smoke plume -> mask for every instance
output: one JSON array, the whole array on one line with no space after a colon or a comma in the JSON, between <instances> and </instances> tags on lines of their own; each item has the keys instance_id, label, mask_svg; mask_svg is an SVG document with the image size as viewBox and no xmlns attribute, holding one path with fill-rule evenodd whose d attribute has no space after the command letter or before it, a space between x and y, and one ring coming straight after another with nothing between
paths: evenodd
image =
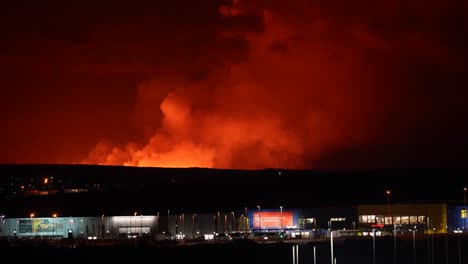
<instances>
[{"instance_id":1,"label":"smoke plume","mask_svg":"<svg viewBox=\"0 0 468 264\"><path fill-rule=\"evenodd\" d=\"M216 39L236 41L245 48L236 55L230 54L208 66L199 61L214 59L200 56L194 61L187 57L184 68L194 64L192 74L160 75L141 83L138 88L134 120L145 136L143 140L122 144L100 142L83 162L90 163L138 166L239 168L247 169L268 168L311 168L326 167L330 159L358 149L386 148L411 142L419 128L427 126L427 122L421 119L423 115L438 112L438 107L434 108L436 84L424 85L427 74L434 70L441 79L455 67L466 71L464 62L445 53L451 42L433 40L441 38L431 28L444 19L440 13L434 13L435 8L415 9L410 4L394 5L392 0L379 5L367 0L358 7L349 2L337 7L329 5L327 1L289 1L287 6L283 1L234 1L229 4L221 5L218 10L222 24L216 31ZM409 24L408 10L418 19ZM352 161L345 164L352 167Z\"/></svg>"}]
</instances>

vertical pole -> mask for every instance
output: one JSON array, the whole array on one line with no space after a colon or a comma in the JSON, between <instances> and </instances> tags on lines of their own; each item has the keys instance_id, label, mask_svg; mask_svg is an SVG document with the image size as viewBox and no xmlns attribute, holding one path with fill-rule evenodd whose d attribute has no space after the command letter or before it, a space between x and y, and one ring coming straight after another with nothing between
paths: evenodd
<instances>
[{"instance_id":1,"label":"vertical pole","mask_svg":"<svg viewBox=\"0 0 468 264\"><path fill-rule=\"evenodd\" d=\"M296 247L296 264L299 264L299 248L297 244Z\"/></svg>"},{"instance_id":2,"label":"vertical pole","mask_svg":"<svg viewBox=\"0 0 468 264\"><path fill-rule=\"evenodd\" d=\"M448 226L446 226L445 239L445 254L446 264L450 263L447 261L449 261L448 254L448 233L447 235L448 231Z\"/></svg>"},{"instance_id":3,"label":"vertical pole","mask_svg":"<svg viewBox=\"0 0 468 264\"><path fill-rule=\"evenodd\" d=\"M331 231L330 235L331 251L331 264L334 264L334 258L333 243L333 231Z\"/></svg>"},{"instance_id":4,"label":"vertical pole","mask_svg":"<svg viewBox=\"0 0 468 264\"><path fill-rule=\"evenodd\" d=\"M397 246L396 231L396 224L394 224L394 232L393 230L394 234L394 264L397 264Z\"/></svg>"},{"instance_id":5,"label":"vertical pole","mask_svg":"<svg viewBox=\"0 0 468 264\"><path fill-rule=\"evenodd\" d=\"M426 234L427 236L427 247L428 259L428 263L432 263L429 261L431 261L430 256L431 256L430 249L430 233L429 235L430 229L430 222L429 224L430 219L431 218L427 217L427 230L426 228L427 232Z\"/></svg>"},{"instance_id":6,"label":"vertical pole","mask_svg":"<svg viewBox=\"0 0 468 264\"><path fill-rule=\"evenodd\" d=\"M284 207L280 206L280 229L282 233L283 225L283 219L282 210L283 208Z\"/></svg>"},{"instance_id":7,"label":"vertical pole","mask_svg":"<svg viewBox=\"0 0 468 264\"><path fill-rule=\"evenodd\" d=\"M316 248L314 245L313 249L314 259L314 264L317 264L316 259Z\"/></svg>"},{"instance_id":8,"label":"vertical pole","mask_svg":"<svg viewBox=\"0 0 468 264\"><path fill-rule=\"evenodd\" d=\"M373 264L377 263L376 262L376 256L375 241L375 229L372 230L373 234Z\"/></svg>"},{"instance_id":9,"label":"vertical pole","mask_svg":"<svg viewBox=\"0 0 468 264\"><path fill-rule=\"evenodd\" d=\"M414 258L413 263L416 264L416 254L415 239L415 234L416 230L413 230L413 252Z\"/></svg>"},{"instance_id":10,"label":"vertical pole","mask_svg":"<svg viewBox=\"0 0 468 264\"><path fill-rule=\"evenodd\" d=\"M292 249L292 256L293 264L296 264L295 259L295 248L293 244Z\"/></svg>"},{"instance_id":11,"label":"vertical pole","mask_svg":"<svg viewBox=\"0 0 468 264\"><path fill-rule=\"evenodd\" d=\"M466 200L467 187L464 187L463 191L464 193L464 210L468 209L466 207L466 202L467 198ZM466 233L466 224L467 220L466 216L465 216L463 224L464 226L464 230Z\"/></svg>"},{"instance_id":12,"label":"vertical pole","mask_svg":"<svg viewBox=\"0 0 468 264\"><path fill-rule=\"evenodd\" d=\"M460 237L460 233L458 233L458 254L459 264L460 264L462 263L461 258L461 244Z\"/></svg>"},{"instance_id":13,"label":"vertical pole","mask_svg":"<svg viewBox=\"0 0 468 264\"><path fill-rule=\"evenodd\" d=\"M433 245L434 237L434 233L433 233L436 230L432 230L434 231L431 233L431 264L434 264L434 250Z\"/></svg>"}]
</instances>

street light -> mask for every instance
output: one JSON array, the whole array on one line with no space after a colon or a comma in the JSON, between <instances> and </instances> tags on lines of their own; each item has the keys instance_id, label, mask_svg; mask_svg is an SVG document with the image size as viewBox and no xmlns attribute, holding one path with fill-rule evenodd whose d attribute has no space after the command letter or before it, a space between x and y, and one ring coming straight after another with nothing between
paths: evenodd
<instances>
[{"instance_id":1,"label":"street light","mask_svg":"<svg viewBox=\"0 0 468 264\"><path fill-rule=\"evenodd\" d=\"M56 231L55 233L56 223L55 224L56 220L55 220L57 216L57 215L55 212L53 215L53 236L55 236Z\"/></svg>"},{"instance_id":2,"label":"street light","mask_svg":"<svg viewBox=\"0 0 468 264\"><path fill-rule=\"evenodd\" d=\"M170 210L168 210L167 213L168 217L167 218L167 232L169 236L170 234L170 220L169 222L170 214Z\"/></svg>"},{"instance_id":3,"label":"street light","mask_svg":"<svg viewBox=\"0 0 468 264\"><path fill-rule=\"evenodd\" d=\"M458 234L458 258L459 262L458 260L459 264L463 263L462 262L461 259L462 259L461 252L461 244L460 237L461 231L459 231Z\"/></svg>"},{"instance_id":4,"label":"street light","mask_svg":"<svg viewBox=\"0 0 468 264\"><path fill-rule=\"evenodd\" d=\"M283 206L280 206L280 223L281 221L280 225L281 233L283 230Z\"/></svg>"},{"instance_id":5,"label":"street light","mask_svg":"<svg viewBox=\"0 0 468 264\"><path fill-rule=\"evenodd\" d=\"M330 240L331 256L331 264L334 264L334 253L333 238L333 231L331 231L330 236ZM374 263L375 264L375 260Z\"/></svg>"},{"instance_id":6,"label":"street light","mask_svg":"<svg viewBox=\"0 0 468 264\"><path fill-rule=\"evenodd\" d=\"M192 217L192 236L194 239L195 235L194 235L195 233L195 218L196 214L193 214Z\"/></svg>"},{"instance_id":7,"label":"street light","mask_svg":"<svg viewBox=\"0 0 468 264\"><path fill-rule=\"evenodd\" d=\"M244 218L245 222L244 225L245 229L245 232L249 231L248 230L248 211L246 205L244 208L245 213L244 211L245 219Z\"/></svg>"},{"instance_id":8,"label":"street light","mask_svg":"<svg viewBox=\"0 0 468 264\"><path fill-rule=\"evenodd\" d=\"M235 214L232 210L231 214L232 216L232 229L231 227L232 231L236 231L235 226Z\"/></svg>"},{"instance_id":9,"label":"street light","mask_svg":"<svg viewBox=\"0 0 468 264\"><path fill-rule=\"evenodd\" d=\"M258 204L257 206L259 214L258 218L259 224L258 224L260 231L261 229L261 208Z\"/></svg>"},{"instance_id":10,"label":"street light","mask_svg":"<svg viewBox=\"0 0 468 264\"><path fill-rule=\"evenodd\" d=\"M4 215L0 215L0 224L1 228L0 226L0 231L3 232L3 219L5 216Z\"/></svg>"},{"instance_id":11,"label":"street light","mask_svg":"<svg viewBox=\"0 0 468 264\"><path fill-rule=\"evenodd\" d=\"M390 216L390 198L391 192L390 190L386 190L387 200L387 216Z\"/></svg>"},{"instance_id":12,"label":"street light","mask_svg":"<svg viewBox=\"0 0 468 264\"><path fill-rule=\"evenodd\" d=\"M32 213L30 214L31 228L31 236L33 236L33 219L35 215L36 214Z\"/></svg>"},{"instance_id":13,"label":"street light","mask_svg":"<svg viewBox=\"0 0 468 264\"><path fill-rule=\"evenodd\" d=\"M101 242L104 236L104 214L102 214L101 219L101 226L100 231L101 229Z\"/></svg>"},{"instance_id":14,"label":"street light","mask_svg":"<svg viewBox=\"0 0 468 264\"><path fill-rule=\"evenodd\" d=\"M464 190L464 206L466 206L466 199L467 187L464 187L463 192Z\"/></svg>"},{"instance_id":15,"label":"street light","mask_svg":"<svg viewBox=\"0 0 468 264\"><path fill-rule=\"evenodd\" d=\"M136 227L133 227L136 223L135 219L136 220L137 213L135 210L134 214L134 218L135 216L134 221L135 223L132 227L132 221L130 216L131 233L132 237L136 232Z\"/></svg>"},{"instance_id":16,"label":"street light","mask_svg":"<svg viewBox=\"0 0 468 264\"><path fill-rule=\"evenodd\" d=\"M159 226L159 216L160 218L159 214L159 210L157 213L156 220L156 240L158 240Z\"/></svg>"}]
</instances>

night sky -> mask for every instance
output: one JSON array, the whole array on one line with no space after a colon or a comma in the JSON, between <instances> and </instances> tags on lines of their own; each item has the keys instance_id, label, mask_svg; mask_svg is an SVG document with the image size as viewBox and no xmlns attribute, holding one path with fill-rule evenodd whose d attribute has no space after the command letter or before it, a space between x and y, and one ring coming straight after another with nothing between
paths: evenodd
<instances>
[{"instance_id":1,"label":"night sky","mask_svg":"<svg viewBox=\"0 0 468 264\"><path fill-rule=\"evenodd\" d=\"M205 167L253 169L274 167L324 169L338 169L466 167L468 156L468 108L465 101L468 97L468 11L465 1L451 0L397 1L281 0L207 1L173 0L169 1L75 1L7 1L0 6L0 122L0 163L82 163L118 165L177 167Z\"/></svg>"}]
</instances>

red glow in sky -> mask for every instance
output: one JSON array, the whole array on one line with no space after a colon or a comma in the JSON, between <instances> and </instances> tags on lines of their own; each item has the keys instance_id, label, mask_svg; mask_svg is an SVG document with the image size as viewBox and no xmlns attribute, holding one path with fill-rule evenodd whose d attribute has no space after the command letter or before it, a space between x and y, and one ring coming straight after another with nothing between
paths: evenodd
<instances>
[{"instance_id":1,"label":"red glow in sky","mask_svg":"<svg viewBox=\"0 0 468 264\"><path fill-rule=\"evenodd\" d=\"M241 168L255 169L273 167L325 169L462 166L468 157L462 146L467 143L468 125L463 120L468 116L464 101L467 84L467 25L462 18L468 15L466 10L454 3L418 1L405 2L364 0L355 2L294 0L287 3L283 1L177 1L169 3L154 3L150 1L141 5L97 4L91 8L85 3L73 5L51 4L47 12L34 5L26 7L13 3L7 4L0 22L6 33L0 51L4 62L1 66L3 89L1 119L3 124L0 136L0 163L80 163L139 166Z\"/></svg>"}]
</instances>

